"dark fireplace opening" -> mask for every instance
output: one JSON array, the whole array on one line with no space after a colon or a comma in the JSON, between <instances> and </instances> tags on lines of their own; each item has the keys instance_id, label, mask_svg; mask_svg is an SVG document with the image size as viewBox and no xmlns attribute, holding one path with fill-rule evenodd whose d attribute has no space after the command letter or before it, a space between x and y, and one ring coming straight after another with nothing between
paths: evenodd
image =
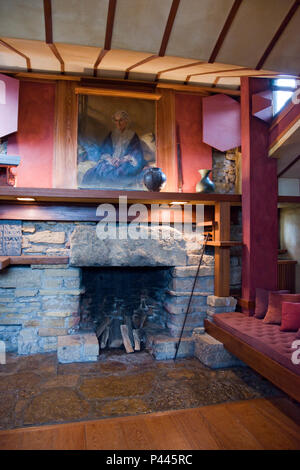
<instances>
[{"instance_id":1,"label":"dark fireplace opening","mask_svg":"<svg viewBox=\"0 0 300 470\"><path fill-rule=\"evenodd\" d=\"M84 290L80 304L80 330L95 331L99 342L99 351L114 348L125 348L126 352L138 351L145 348L147 334L159 334L166 330L166 312L164 308L165 298L171 276L169 267L87 267L82 269L82 286Z\"/></svg>"}]
</instances>

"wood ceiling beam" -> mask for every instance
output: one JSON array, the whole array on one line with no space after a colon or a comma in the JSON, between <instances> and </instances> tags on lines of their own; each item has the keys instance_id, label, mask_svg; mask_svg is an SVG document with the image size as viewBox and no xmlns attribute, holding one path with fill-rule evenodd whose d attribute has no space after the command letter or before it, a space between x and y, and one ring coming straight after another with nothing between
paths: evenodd
<instances>
[{"instance_id":1,"label":"wood ceiling beam","mask_svg":"<svg viewBox=\"0 0 300 470\"><path fill-rule=\"evenodd\" d=\"M134 64L126 69L124 79L126 79L127 80L129 76L129 72L133 69L144 64L157 58L158 58L158 55L152 55Z\"/></svg>"},{"instance_id":2,"label":"wood ceiling beam","mask_svg":"<svg viewBox=\"0 0 300 470\"><path fill-rule=\"evenodd\" d=\"M233 5L228 15L224 25L219 36L212 52L208 61L210 63L216 62L215 61L217 56L227 35L233 21L243 0L235 0Z\"/></svg>"},{"instance_id":3,"label":"wood ceiling beam","mask_svg":"<svg viewBox=\"0 0 300 470\"><path fill-rule=\"evenodd\" d=\"M264 53L263 54L256 67L256 70L260 70L262 68L270 54L274 48L276 44L288 25L292 18L295 14L300 4L300 0L296 0L283 20L275 34L271 40Z\"/></svg>"},{"instance_id":4,"label":"wood ceiling beam","mask_svg":"<svg viewBox=\"0 0 300 470\"><path fill-rule=\"evenodd\" d=\"M206 62L201 61L197 61L189 64L184 65L170 68L162 70L157 73L155 81L158 81L161 75L164 73L181 69L203 64Z\"/></svg>"},{"instance_id":5,"label":"wood ceiling beam","mask_svg":"<svg viewBox=\"0 0 300 470\"><path fill-rule=\"evenodd\" d=\"M2 39L0 39L0 45L1 45L19 55L25 59L27 68L27 72L31 72L32 71L30 58L18 50Z\"/></svg>"},{"instance_id":6,"label":"wood ceiling beam","mask_svg":"<svg viewBox=\"0 0 300 470\"><path fill-rule=\"evenodd\" d=\"M235 69L222 70L218 70L206 72L198 73L187 75L186 80L185 78L184 84L188 84L188 81L189 83L191 77L196 76L208 75L212 75L220 73L224 73L238 71L252 70L254 69L244 68L233 68Z\"/></svg>"},{"instance_id":7,"label":"wood ceiling beam","mask_svg":"<svg viewBox=\"0 0 300 470\"><path fill-rule=\"evenodd\" d=\"M106 29L104 47L99 54L96 61L94 65L94 76L97 77L98 67L105 55L111 50L111 46L113 30L115 16L117 0L109 0L108 11L107 16Z\"/></svg>"},{"instance_id":8,"label":"wood ceiling beam","mask_svg":"<svg viewBox=\"0 0 300 470\"><path fill-rule=\"evenodd\" d=\"M173 26L177 12L180 2L180 0L173 0L167 22L162 40L161 45L159 52L160 57L164 56L166 51L169 40Z\"/></svg>"},{"instance_id":9,"label":"wood ceiling beam","mask_svg":"<svg viewBox=\"0 0 300 470\"><path fill-rule=\"evenodd\" d=\"M162 40L160 48L158 55L152 55L145 59L134 64L126 69L124 78L128 80L129 72L137 67L155 59L158 57L163 57L165 54L173 26L177 12L179 6L180 0L173 0L170 10L167 22ZM157 81L157 76L156 79Z\"/></svg>"},{"instance_id":10,"label":"wood ceiling beam","mask_svg":"<svg viewBox=\"0 0 300 470\"><path fill-rule=\"evenodd\" d=\"M65 66L64 61L61 56L56 46L53 42L53 38L52 17L52 7L51 0L45 0L43 2L44 6L44 10L45 32L45 41L46 43L49 47L55 57L56 57L60 64L61 74L65 74Z\"/></svg>"}]
</instances>

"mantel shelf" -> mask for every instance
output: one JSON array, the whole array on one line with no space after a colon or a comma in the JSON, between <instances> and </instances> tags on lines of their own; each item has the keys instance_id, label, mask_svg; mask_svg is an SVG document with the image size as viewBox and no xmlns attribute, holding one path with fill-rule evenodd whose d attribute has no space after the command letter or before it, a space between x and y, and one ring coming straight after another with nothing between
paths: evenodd
<instances>
[{"instance_id":1,"label":"mantel shelf","mask_svg":"<svg viewBox=\"0 0 300 470\"><path fill-rule=\"evenodd\" d=\"M0 271L4 269L10 265L29 265L33 264L38 265L61 265L69 263L69 257L65 256L54 256L42 255L38 256L24 255L19 256L0 256Z\"/></svg>"},{"instance_id":2,"label":"mantel shelf","mask_svg":"<svg viewBox=\"0 0 300 470\"><path fill-rule=\"evenodd\" d=\"M239 241L208 241L206 244L209 246L219 247L223 247L223 248L227 247L242 246L243 246L243 243Z\"/></svg>"},{"instance_id":3,"label":"mantel shelf","mask_svg":"<svg viewBox=\"0 0 300 470\"><path fill-rule=\"evenodd\" d=\"M0 200L20 202L16 198L33 198L35 202L48 202L65 203L67 202L84 204L107 203L119 203L119 196L126 196L128 203L137 203L152 204L163 203L170 204L173 202L185 202L193 204L202 204L213 205L217 202L229 202L235 205L241 203L241 195L235 194L219 194L213 193L209 194L203 193L154 192L142 191L101 190L77 189L61 189L55 188L51 189L33 188L0 187Z\"/></svg>"}]
</instances>

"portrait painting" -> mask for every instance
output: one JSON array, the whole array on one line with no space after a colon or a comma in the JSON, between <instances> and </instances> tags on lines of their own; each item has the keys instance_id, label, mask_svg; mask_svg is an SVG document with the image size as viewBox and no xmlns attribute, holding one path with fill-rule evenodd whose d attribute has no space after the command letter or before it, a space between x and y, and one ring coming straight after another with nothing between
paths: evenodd
<instances>
[{"instance_id":1,"label":"portrait painting","mask_svg":"<svg viewBox=\"0 0 300 470\"><path fill-rule=\"evenodd\" d=\"M103 189L146 190L143 184L144 173L150 166L156 166L156 145L155 134L156 112L155 102L147 99L115 96L87 95L79 95L78 122L77 175L78 188Z\"/></svg>"}]
</instances>

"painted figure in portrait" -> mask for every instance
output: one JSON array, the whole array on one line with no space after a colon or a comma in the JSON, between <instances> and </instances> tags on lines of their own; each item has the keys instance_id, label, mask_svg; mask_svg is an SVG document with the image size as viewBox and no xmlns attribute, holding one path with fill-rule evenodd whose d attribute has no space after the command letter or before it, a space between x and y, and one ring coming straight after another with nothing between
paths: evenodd
<instances>
[{"instance_id":1,"label":"painted figure in portrait","mask_svg":"<svg viewBox=\"0 0 300 470\"><path fill-rule=\"evenodd\" d=\"M79 118L78 149L78 186L82 188L107 189L143 189L143 176L146 169L150 166L155 166L156 161L154 128L155 124L155 106L152 102L136 99L96 96L92 101L90 97L82 97L85 101L85 106L80 107ZM144 112L148 112L148 117L145 119ZM110 116L109 111L113 111ZM149 114L151 108L150 119Z\"/></svg>"}]
</instances>

